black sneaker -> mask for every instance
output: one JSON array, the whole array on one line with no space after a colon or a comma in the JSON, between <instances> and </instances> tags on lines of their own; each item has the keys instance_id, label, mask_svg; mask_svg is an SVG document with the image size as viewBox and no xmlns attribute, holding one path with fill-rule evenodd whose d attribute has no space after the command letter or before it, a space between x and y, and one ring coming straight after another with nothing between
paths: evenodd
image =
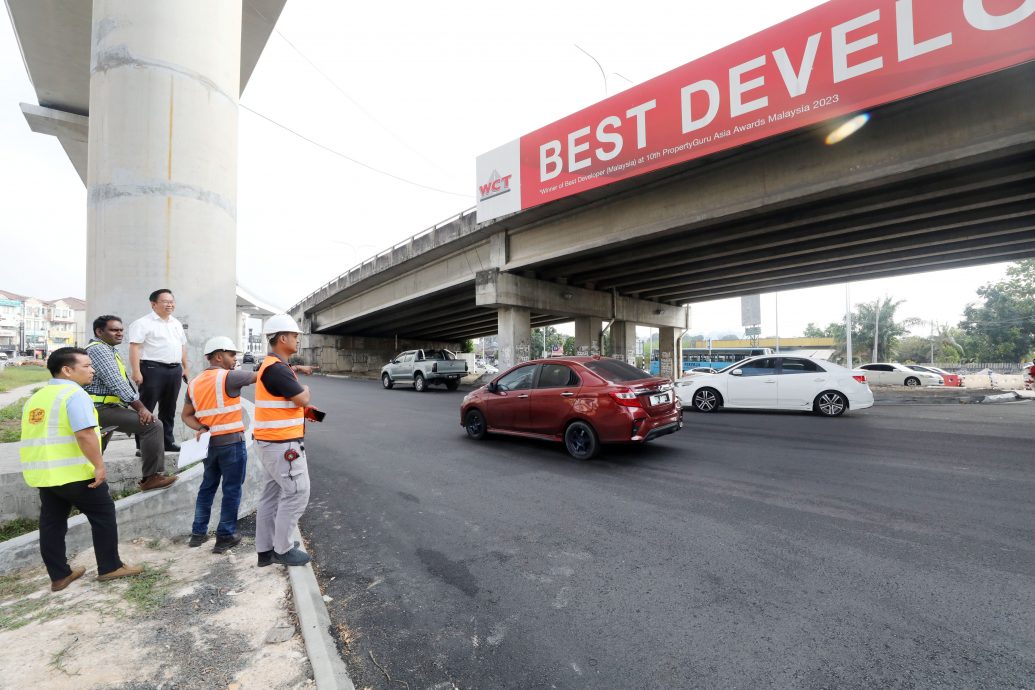
<instances>
[{"instance_id":1,"label":"black sneaker","mask_svg":"<svg viewBox=\"0 0 1035 690\"><path fill-rule=\"evenodd\" d=\"M181 449L179 445L175 443L166 447L165 450L166 453L178 453Z\"/></svg>"},{"instance_id":2,"label":"black sneaker","mask_svg":"<svg viewBox=\"0 0 1035 690\"><path fill-rule=\"evenodd\" d=\"M257 552L258 559L257 566L262 567L268 566L273 564L273 557L274 551L270 549L269 551ZM292 546L296 549L301 545L298 541L294 541Z\"/></svg>"},{"instance_id":3,"label":"black sneaker","mask_svg":"<svg viewBox=\"0 0 1035 690\"><path fill-rule=\"evenodd\" d=\"M273 562L288 566L301 566L310 562L310 556L297 548L293 548L286 553L281 554L274 551L272 558Z\"/></svg>"},{"instance_id":4,"label":"black sneaker","mask_svg":"<svg viewBox=\"0 0 1035 690\"><path fill-rule=\"evenodd\" d=\"M212 550L213 553L219 554L224 553L231 548L241 543L242 539L241 534L235 534L227 536L223 536L217 535L216 542Z\"/></svg>"},{"instance_id":5,"label":"black sneaker","mask_svg":"<svg viewBox=\"0 0 1035 690\"><path fill-rule=\"evenodd\" d=\"M188 545L190 547L198 547L209 540L209 534L196 534L192 533Z\"/></svg>"}]
</instances>

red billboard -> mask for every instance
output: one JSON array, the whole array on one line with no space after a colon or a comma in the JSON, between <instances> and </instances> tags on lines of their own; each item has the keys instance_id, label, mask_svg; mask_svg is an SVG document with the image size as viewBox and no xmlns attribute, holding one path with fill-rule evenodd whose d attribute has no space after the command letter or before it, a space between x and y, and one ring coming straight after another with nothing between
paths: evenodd
<instances>
[{"instance_id":1,"label":"red billboard","mask_svg":"<svg viewBox=\"0 0 1035 690\"><path fill-rule=\"evenodd\" d=\"M480 222L754 141L860 111L1035 59L1035 0L834 0L555 122L478 158L478 218Z\"/></svg>"}]
</instances>

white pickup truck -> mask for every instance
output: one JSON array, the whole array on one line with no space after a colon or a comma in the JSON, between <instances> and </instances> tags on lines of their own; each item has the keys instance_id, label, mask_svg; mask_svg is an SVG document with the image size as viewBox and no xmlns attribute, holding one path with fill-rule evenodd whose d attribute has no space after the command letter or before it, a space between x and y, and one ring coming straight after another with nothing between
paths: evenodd
<instances>
[{"instance_id":1,"label":"white pickup truck","mask_svg":"<svg viewBox=\"0 0 1035 690\"><path fill-rule=\"evenodd\" d=\"M442 384L449 390L457 390L461 379L468 374L467 360L457 359L455 353L448 350L423 350L419 349L402 352L382 368L381 375L382 386L386 389L391 389L396 384L412 384L414 389L419 392L427 391L427 385Z\"/></svg>"}]
</instances>

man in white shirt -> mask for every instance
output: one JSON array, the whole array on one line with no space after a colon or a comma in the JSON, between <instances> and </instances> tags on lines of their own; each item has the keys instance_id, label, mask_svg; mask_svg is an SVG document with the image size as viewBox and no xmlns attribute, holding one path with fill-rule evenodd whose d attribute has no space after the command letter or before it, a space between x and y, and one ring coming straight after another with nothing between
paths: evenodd
<instances>
[{"instance_id":1,"label":"man in white shirt","mask_svg":"<svg viewBox=\"0 0 1035 690\"><path fill-rule=\"evenodd\" d=\"M172 314L175 309L175 299L171 291L163 288L150 294L151 312L133 322L129 328L129 357L133 381L138 385L141 402L151 411L158 410L156 415L164 424L164 443L166 452L180 451L173 435L173 424L181 382L187 380L189 375L187 361L187 339L182 325Z\"/></svg>"}]
</instances>

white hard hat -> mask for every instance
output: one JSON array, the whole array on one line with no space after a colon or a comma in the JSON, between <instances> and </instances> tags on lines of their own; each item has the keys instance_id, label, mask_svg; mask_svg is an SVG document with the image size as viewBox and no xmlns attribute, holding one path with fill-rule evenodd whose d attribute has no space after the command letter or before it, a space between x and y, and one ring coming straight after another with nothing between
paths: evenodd
<instances>
[{"instance_id":1,"label":"white hard hat","mask_svg":"<svg viewBox=\"0 0 1035 690\"><path fill-rule=\"evenodd\" d=\"M287 314L275 314L266 321L263 328L264 335L271 335L284 332L301 333L301 330L293 318Z\"/></svg>"},{"instance_id":2,"label":"white hard hat","mask_svg":"<svg viewBox=\"0 0 1035 690\"><path fill-rule=\"evenodd\" d=\"M240 350L230 338L225 336L216 336L207 340L204 346L203 353L206 356L218 351L239 352Z\"/></svg>"}]
</instances>

